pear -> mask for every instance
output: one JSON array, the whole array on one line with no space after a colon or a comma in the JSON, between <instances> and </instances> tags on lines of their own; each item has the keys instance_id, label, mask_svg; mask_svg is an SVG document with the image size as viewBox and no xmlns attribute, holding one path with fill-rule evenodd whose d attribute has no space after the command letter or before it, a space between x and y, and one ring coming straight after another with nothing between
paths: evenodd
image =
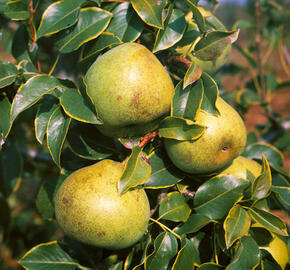
<instances>
[{"instance_id":1,"label":"pear","mask_svg":"<svg viewBox=\"0 0 290 270\"><path fill-rule=\"evenodd\" d=\"M145 46L135 43L125 43L110 50L98 58L96 60L89 69L85 77L87 92L94 104L98 115L104 124L98 126L99 130L105 135L116 138L122 138L139 137L157 128L160 120L169 113L172 99L174 92L174 86L170 77L166 70L152 52L148 50Z\"/></svg>"},{"instance_id":2,"label":"pear","mask_svg":"<svg viewBox=\"0 0 290 270\"><path fill-rule=\"evenodd\" d=\"M235 109L228 104L221 97L217 97L216 106L219 111L220 115L214 115L202 110L198 114L196 121L196 123L206 126L206 129L202 136L196 140L180 141L172 139L164 139L164 145L169 157L175 165L175 166L185 172L195 174L208 174L213 172L219 170L229 164L232 160L240 155L244 148L246 143L246 138L247 132L243 121Z\"/></svg>"},{"instance_id":3,"label":"pear","mask_svg":"<svg viewBox=\"0 0 290 270\"><path fill-rule=\"evenodd\" d=\"M150 208L148 199L144 189L137 189L131 190L120 196L117 189L118 182L122 174L124 164L110 160L103 160L93 165L79 169L67 177L62 184L57 192L55 200L55 213L57 222L65 234L84 243L104 248L113 249L120 249L128 247L134 244L143 236L147 228L150 215Z\"/></svg>"}]
</instances>

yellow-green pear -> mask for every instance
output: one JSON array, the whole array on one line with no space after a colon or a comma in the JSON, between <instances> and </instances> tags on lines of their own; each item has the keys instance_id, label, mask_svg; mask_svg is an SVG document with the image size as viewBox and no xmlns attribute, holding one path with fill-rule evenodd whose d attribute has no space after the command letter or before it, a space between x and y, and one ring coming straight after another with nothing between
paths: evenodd
<instances>
[{"instance_id":1,"label":"yellow-green pear","mask_svg":"<svg viewBox=\"0 0 290 270\"><path fill-rule=\"evenodd\" d=\"M57 192L55 200L55 213L58 224L67 235L84 243L93 245L99 247L111 249L120 249L128 247L137 242L144 234L147 229L148 223L150 216L150 208L148 199L144 189L137 189L131 190L120 196L118 192L117 186L123 170L124 164L110 160L103 160L93 165L82 168L74 172L66 178Z\"/></svg>"},{"instance_id":2,"label":"yellow-green pear","mask_svg":"<svg viewBox=\"0 0 290 270\"><path fill-rule=\"evenodd\" d=\"M156 56L143 45L135 43L125 43L114 48L105 53L96 60L89 69L85 77L87 92L94 104L98 115L104 124L98 126L99 130L106 135L112 137L120 137L124 138L133 137L139 137L157 128L160 120L169 113L171 102L174 92L174 86L170 77L165 68L159 61Z\"/></svg>"},{"instance_id":3,"label":"yellow-green pear","mask_svg":"<svg viewBox=\"0 0 290 270\"><path fill-rule=\"evenodd\" d=\"M220 115L214 115L202 110L197 115L196 123L206 126L206 129L202 136L196 140L180 141L172 139L165 139L164 141L165 147L169 157L175 165L175 166L185 172L193 174L209 174L218 170L219 170L227 165L235 158L239 156L244 149L246 142L246 138L247 132L243 121L237 111L222 99L223 98L217 97L216 106L219 111Z\"/></svg>"}]
</instances>

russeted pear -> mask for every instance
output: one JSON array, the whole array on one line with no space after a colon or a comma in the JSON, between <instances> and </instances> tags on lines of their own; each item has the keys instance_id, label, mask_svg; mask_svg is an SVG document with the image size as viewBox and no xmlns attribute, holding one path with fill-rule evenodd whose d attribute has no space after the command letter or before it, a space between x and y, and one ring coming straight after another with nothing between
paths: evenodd
<instances>
[{"instance_id":1,"label":"russeted pear","mask_svg":"<svg viewBox=\"0 0 290 270\"><path fill-rule=\"evenodd\" d=\"M121 249L130 246L138 241L144 234L147 228L150 215L150 208L148 199L144 189L135 189L127 192L120 196L118 192L117 186L123 170L124 164L110 160L103 160L93 165L82 168L74 172L66 178L57 192L55 200L55 213L58 224L67 235L84 243L93 245L99 247L111 249Z\"/></svg>"},{"instance_id":2,"label":"russeted pear","mask_svg":"<svg viewBox=\"0 0 290 270\"><path fill-rule=\"evenodd\" d=\"M171 102L174 92L174 86L170 77L166 70L153 53L144 46L136 43L125 43L114 48L108 51L98 58L96 60L89 69L85 77L87 92L94 104L98 115L104 124L98 126L99 130L104 134L111 137L120 137L124 138L133 137L139 137L157 128L160 120L169 113Z\"/></svg>"},{"instance_id":3,"label":"russeted pear","mask_svg":"<svg viewBox=\"0 0 290 270\"><path fill-rule=\"evenodd\" d=\"M246 143L246 129L243 121L235 109L228 104L221 97L217 97L216 106L219 111L220 115L214 115L202 110L198 114L196 121L199 124L204 125L206 129L202 136L196 140L184 141L180 141L172 139L165 139L164 142L168 155L176 167L187 173L198 174L209 174L222 168L231 162L235 158L240 155L244 148Z\"/></svg>"}]
</instances>

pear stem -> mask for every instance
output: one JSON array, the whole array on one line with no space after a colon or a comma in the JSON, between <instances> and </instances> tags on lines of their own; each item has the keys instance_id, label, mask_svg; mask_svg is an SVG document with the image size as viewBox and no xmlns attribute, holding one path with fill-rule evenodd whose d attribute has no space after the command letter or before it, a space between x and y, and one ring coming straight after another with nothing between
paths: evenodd
<instances>
[{"instance_id":1,"label":"pear stem","mask_svg":"<svg viewBox=\"0 0 290 270\"><path fill-rule=\"evenodd\" d=\"M165 225L158 221L152 218L150 218L151 221L157 224L165 231L169 231L171 233L177 238L181 241L181 239L180 235L179 235Z\"/></svg>"}]
</instances>

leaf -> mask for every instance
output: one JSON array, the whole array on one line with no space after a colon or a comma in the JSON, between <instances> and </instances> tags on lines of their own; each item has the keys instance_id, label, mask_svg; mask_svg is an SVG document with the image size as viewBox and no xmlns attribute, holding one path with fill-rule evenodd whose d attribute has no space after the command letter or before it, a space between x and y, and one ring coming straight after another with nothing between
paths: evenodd
<instances>
[{"instance_id":1,"label":"leaf","mask_svg":"<svg viewBox=\"0 0 290 270\"><path fill-rule=\"evenodd\" d=\"M255 267L259 264L260 260L260 253L259 248L257 244L254 240L254 239L250 237L245 236L243 237L242 237L234 256L232 259L231 263L226 267L226 270L232 270L251 269L255 269Z\"/></svg>"},{"instance_id":2,"label":"leaf","mask_svg":"<svg viewBox=\"0 0 290 270\"><path fill-rule=\"evenodd\" d=\"M143 30L144 26L143 22L136 13L130 4L125 2L118 5L112 10L112 12L114 16L108 27L106 31L113 34L117 37L124 42L132 42L136 40L141 34Z\"/></svg>"},{"instance_id":3,"label":"leaf","mask_svg":"<svg viewBox=\"0 0 290 270\"><path fill-rule=\"evenodd\" d=\"M44 12L41 19L37 32L37 37L38 39L43 36L47 36L58 32L71 26L77 22L79 14L80 6L85 0L79 1L61 0L63 1L58 1L51 4Z\"/></svg>"},{"instance_id":4,"label":"leaf","mask_svg":"<svg viewBox=\"0 0 290 270\"><path fill-rule=\"evenodd\" d=\"M271 189L276 195L277 193L278 198L284 203L287 204L288 208L290 205L290 187L278 186L272 186Z\"/></svg>"},{"instance_id":5,"label":"leaf","mask_svg":"<svg viewBox=\"0 0 290 270\"><path fill-rule=\"evenodd\" d=\"M193 55L199 59L203 61L212 61L218 58L224 51L227 47L228 46L237 40L239 32L239 30L235 30L233 31L212 31L208 33L197 42L194 48L194 50Z\"/></svg>"},{"instance_id":6,"label":"leaf","mask_svg":"<svg viewBox=\"0 0 290 270\"><path fill-rule=\"evenodd\" d=\"M190 7L190 9L193 13L193 17L199 28L200 32L205 32L206 30L205 19L204 17L197 6L190 0L186 0Z\"/></svg>"},{"instance_id":7,"label":"leaf","mask_svg":"<svg viewBox=\"0 0 290 270\"><path fill-rule=\"evenodd\" d=\"M225 239L227 247L228 248L232 246L235 241L248 234L250 226L251 226L251 219L249 215L246 210L245 210L238 204L232 208L229 212L225 220L223 225L225 233Z\"/></svg>"},{"instance_id":8,"label":"leaf","mask_svg":"<svg viewBox=\"0 0 290 270\"><path fill-rule=\"evenodd\" d=\"M11 193L16 191L18 189L21 182L21 179L23 167L23 161L21 156L18 150L15 146L10 146L6 147L3 147L2 151L0 153L0 192L4 195L2 196L8 197Z\"/></svg>"},{"instance_id":9,"label":"leaf","mask_svg":"<svg viewBox=\"0 0 290 270\"><path fill-rule=\"evenodd\" d=\"M270 167L268 162L264 155L262 154L263 161L262 168L262 173L252 182L251 189L251 199L254 200L259 200L266 197L269 194L272 182L272 179Z\"/></svg>"},{"instance_id":10,"label":"leaf","mask_svg":"<svg viewBox=\"0 0 290 270\"><path fill-rule=\"evenodd\" d=\"M54 198L58 189L62 183L64 181L65 177L64 175L60 175L54 174L55 175L48 176L46 180L44 182L40 187L36 198L36 206L43 219L52 219L54 216L55 211L54 208Z\"/></svg>"},{"instance_id":11,"label":"leaf","mask_svg":"<svg viewBox=\"0 0 290 270\"><path fill-rule=\"evenodd\" d=\"M7 1L6 4L6 8L4 9L4 13L5 15L13 20L26 20L30 18L30 14L29 9L27 2L19 0L14 0L16 1Z\"/></svg>"},{"instance_id":12,"label":"leaf","mask_svg":"<svg viewBox=\"0 0 290 270\"><path fill-rule=\"evenodd\" d=\"M252 104L256 104L261 102L261 98L259 96L257 92L252 89L244 88L239 91L237 97L237 102L242 105L242 106L247 108L248 107L252 105Z\"/></svg>"},{"instance_id":13,"label":"leaf","mask_svg":"<svg viewBox=\"0 0 290 270\"><path fill-rule=\"evenodd\" d=\"M53 112L50 118L49 119L47 126L47 145L52 158L58 167L62 167L60 165L60 157L63 144L67 134L71 119L63 113L60 107L57 107Z\"/></svg>"},{"instance_id":14,"label":"leaf","mask_svg":"<svg viewBox=\"0 0 290 270\"><path fill-rule=\"evenodd\" d=\"M224 268L220 265L215 263L209 262L208 263L204 263L200 265L197 269L200 270L218 270Z\"/></svg>"},{"instance_id":15,"label":"leaf","mask_svg":"<svg viewBox=\"0 0 290 270\"><path fill-rule=\"evenodd\" d=\"M160 151L155 151L150 155L149 160L150 165L151 163L152 170L151 175L147 182L144 185L145 188L162 188L169 187L174 185L182 180L184 176L182 172L178 171L175 167L171 162L165 153Z\"/></svg>"},{"instance_id":16,"label":"leaf","mask_svg":"<svg viewBox=\"0 0 290 270\"><path fill-rule=\"evenodd\" d=\"M147 257L148 250L152 241L152 239L150 235L151 234L147 234L147 237L145 241L144 242L140 242L136 245L141 245L141 250L143 250L141 259L139 264L135 266L132 270L136 270L140 268L139 267L143 265ZM143 266L142 269L144 269Z\"/></svg>"},{"instance_id":17,"label":"leaf","mask_svg":"<svg viewBox=\"0 0 290 270\"><path fill-rule=\"evenodd\" d=\"M0 116L1 114L0 123L0 151L2 146L5 142L5 140L10 130L10 115L11 105L8 99L8 98L5 97L4 99L0 101Z\"/></svg>"},{"instance_id":18,"label":"leaf","mask_svg":"<svg viewBox=\"0 0 290 270\"><path fill-rule=\"evenodd\" d=\"M65 252L59 245L56 240L51 242L43 243L38 245L34 247L29 251L20 259L19 263L27 269L39 269L60 270L67 270L74 269L78 267L82 269L86 269L80 265Z\"/></svg>"},{"instance_id":19,"label":"leaf","mask_svg":"<svg viewBox=\"0 0 290 270\"><path fill-rule=\"evenodd\" d=\"M6 87L14 82L18 74L18 72L17 68L13 64L6 61L0 61L0 88Z\"/></svg>"},{"instance_id":20,"label":"leaf","mask_svg":"<svg viewBox=\"0 0 290 270\"><path fill-rule=\"evenodd\" d=\"M97 37L105 30L108 25L110 20L113 15L109 12L96 7L88 7L80 10L79 17L77 24L62 33L56 42L56 46L61 53L68 53L72 52L76 50L83 44Z\"/></svg>"},{"instance_id":21,"label":"leaf","mask_svg":"<svg viewBox=\"0 0 290 270\"><path fill-rule=\"evenodd\" d=\"M194 199L194 209L199 213L207 216L211 219L215 220L223 218L229 211L236 202L240 200L243 196L243 192L250 183L244 179L237 178L229 175L227 176L217 176L212 178L201 185L196 192Z\"/></svg>"},{"instance_id":22,"label":"leaf","mask_svg":"<svg viewBox=\"0 0 290 270\"><path fill-rule=\"evenodd\" d=\"M201 109L206 111L209 113L216 115L220 114L219 113L216 107L216 102L218 95L218 87L216 83L212 77L208 74L203 72L201 78L203 82L204 92L201 107Z\"/></svg>"},{"instance_id":23,"label":"leaf","mask_svg":"<svg viewBox=\"0 0 290 270\"><path fill-rule=\"evenodd\" d=\"M234 46L244 57L248 62L252 68L256 69L258 65L255 59L251 53L247 50L243 48L239 45L238 44L234 44Z\"/></svg>"},{"instance_id":24,"label":"leaf","mask_svg":"<svg viewBox=\"0 0 290 270\"><path fill-rule=\"evenodd\" d=\"M120 180L118 183L118 190L120 195L124 194L125 193L131 188L133 188L143 184L149 179L151 172L151 167L149 163L147 158L140 147L136 146L137 147L133 147L132 152L129 158L126 163Z\"/></svg>"},{"instance_id":25,"label":"leaf","mask_svg":"<svg viewBox=\"0 0 290 270\"><path fill-rule=\"evenodd\" d=\"M186 27L186 22L184 18L184 15L182 11L178 9L173 9L173 6L170 7L166 19L164 23L164 29L159 29L157 33L156 38L153 49L153 53L157 52L158 51L167 49L171 47L175 44L181 39Z\"/></svg>"},{"instance_id":26,"label":"leaf","mask_svg":"<svg viewBox=\"0 0 290 270\"><path fill-rule=\"evenodd\" d=\"M270 231L279 235L286 236L288 235L285 223L278 217L274 215L267 211L265 211L254 207L248 209L249 213L254 220L260 224L265 228Z\"/></svg>"},{"instance_id":27,"label":"leaf","mask_svg":"<svg viewBox=\"0 0 290 270\"><path fill-rule=\"evenodd\" d=\"M197 250L190 240L186 238L184 239L183 239L181 248L178 253L175 260L173 265L171 269L174 270L180 270L193 269L195 263L199 263L199 254Z\"/></svg>"},{"instance_id":28,"label":"leaf","mask_svg":"<svg viewBox=\"0 0 290 270\"><path fill-rule=\"evenodd\" d=\"M190 140L195 140L199 138L205 131L205 126L200 125L193 122L190 122L182 118L168 116L161 121L159 125L159 129L158 130L161 136L168 139L173 139L181 141Z\"/></svg>"},{"instance_id":29,"label":"leaf","mask_svg":"<svg viewBox=\"0 0 290 270\"><path fill-rule=\"evenodd\" d=\"M101 123L97 116L96 112L93 105L88 96L83 96L78 89L71 88L67 88L60 98L60 103L66 114L70 116L70 117L82 122L93 124L99 124Z\"/></svg>"},{"instance_id":30,"label":"leaf","mask_svg":"<svg viewBox=\"0 0 290 270\"><path fill-rule=\"evenodd\" d=\"M171 233L167 232L161 232L156 238L154 242L154 250L147 258L145 262L145 270L166 270L169 264L171 259L177 254L178 248L178 244L176 238Z\"/></svg>"},{"instance_id":31,"label":"leaf","mask_svg":"<svg viewBox=\"0 0 290 270\"><path fill-rule=\"evenodd\" d=\"M2 235L2 239L5 241L9 235L9 227L11 222L10 209L8 203L6 199L0 195L0 211L1 215L0 224L0 230Z\"/></svg>"},{"instance_id":32,"label":"leaf","mask_svg":"<svg viewBox=\"0 0 290 270\"><path fill-rule=\"evenodd\" d=\"M134 9L142 20L147 24L154 27L158 28L163 29L163 20L162 13L164 8L166 4L166 0L157 0L159 1L153 0L142 0L144 1L136 0L131 0L131 3Z\"/></svg>"},{"instance_id":33,"label":"leaf","mask_svg":"<svg viewBox=\"0 0 290 270\"><path fill-rule=\"evenodd\" d=\"M87 125L80 123L70 128L67 135L67 141L69 144L71 149L76 155L86 159L93 160L101 160L109 157L118 152L114 140L101 134L95 126L91 125Z\"/></svg>"},{"instance_id":34,"label":"leaf","mask_svg":"<svg viewBox=\"0 0 290 270\"><path fill-rule=\"evenodd\" d=\"M17 93L12 103L11 112L11 121L13 122L19 114L36 103L42 96L49 93L55 89L55 88L61 84L59 80L54 77L47 75L38 75L30 79L18 89Z\"/></svg>"},{"instance_id":35,"label":"leaf","mask_svg":"<svg viewBox=\"0 0 290 270\"><path fill-rule=\"evenodd\" d=\"M171 192L166 195L160 204L159 209L159 219L163 219L172 221L177 222L185 222L188 218L190 214L191 211L189 206L186 202L185 196L179 193L180 192L174 191L176 192Z\"/></svg>"},{"instance_id":36,"label":"leaf","mask_svg":"<svg viewBox=\"0 0 290 270\"><path fill-rule=\"evenodd\" d=\"M173 95L172 108L171 115L175 117L185 118L191 120L195 120L201 107L201 103L203 98L204 90L203 84L202 80L198 80L194 83L189 85L183 89L183 86L182 81L178 83L176 87L175 88L174 97Z\"/></svg>"},{"instance_id":37,"label":"leaf","mask_svg":"<svg viewBox=\"0 0 290 270\"><path fill-rule=\"evenodd\" d=\"M176 233L180 235L185 234L193 233L197 232L202 228L211 222L213 221L208 217L204 215L196 213L193 213L181 227L177 227L175 230Z\"/></svg>"},{"instance_id":38,"label":"leaf","mask_svg":"<svg viewBox=\"0 0 290 270\"><path fill-rule=\"evenodd\" d=\"M200 79L200 78L202 74L202 70L196 63L192 63L191 65L186 72L186 73L183 80L183 89L187 87L189 85L195 82ZM199 87L202 89L203 89L203 85ZM202 83L202 81L200 80L201 85ZM201 91L202 90L198 91L201 92Z\"/></svg>"}]
</instances>

